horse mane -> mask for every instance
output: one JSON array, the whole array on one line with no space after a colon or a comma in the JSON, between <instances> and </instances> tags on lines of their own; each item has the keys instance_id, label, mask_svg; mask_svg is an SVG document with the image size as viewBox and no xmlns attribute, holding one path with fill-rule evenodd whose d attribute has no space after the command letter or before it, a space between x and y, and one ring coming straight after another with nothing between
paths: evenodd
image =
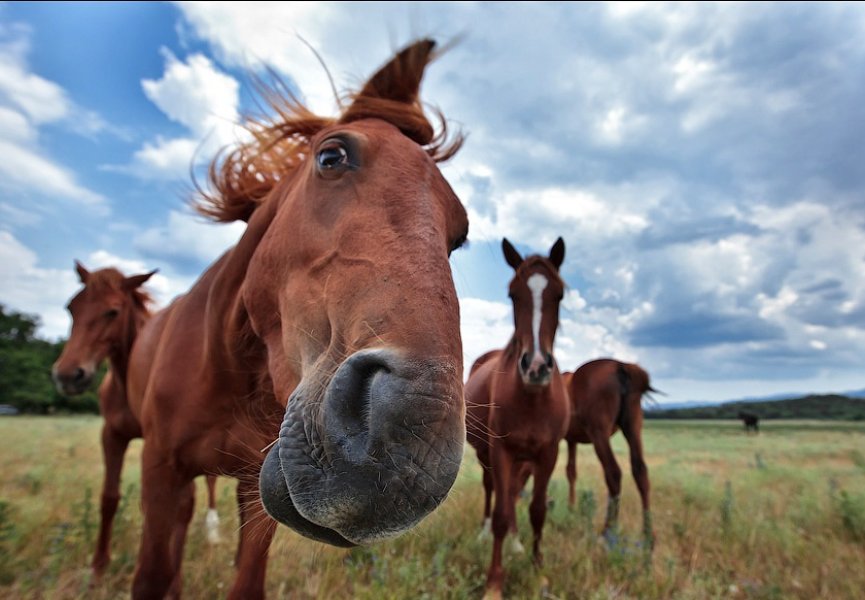
<instances>
[{"instance_id":1,"label":"horse mane","mask_svg":"<svg viewBox=\"0 0 865 600\"><path fill-rule=\"evenodd\" d=\"M432 109L439 123L438 132L426 115L416 92L426 65L436 57L432 53L434 42L427 40L411 45L397 55L390 68L381 70L368 81L360 91L346 94L350 103L337 118L318 116L308 108L280 81L270 85L258 83L259 92L271 111L271 115L244 115L242 126L252 139L226 148L215 157L208 168L209 192L196 184L198 198L194 203L195 209L204 216L217 222L248 221L252 214L281 181L290 176L309 155L311 138L324 128L337 123L347 123L368 118L381 119L394 125L405 135L423 147L429 156L437 163L449 159L458 151L464 140L461 132L451 136L444 115L437 109ZM388 90L386 98L380 90Z\"/></svg>"}]
</instances>

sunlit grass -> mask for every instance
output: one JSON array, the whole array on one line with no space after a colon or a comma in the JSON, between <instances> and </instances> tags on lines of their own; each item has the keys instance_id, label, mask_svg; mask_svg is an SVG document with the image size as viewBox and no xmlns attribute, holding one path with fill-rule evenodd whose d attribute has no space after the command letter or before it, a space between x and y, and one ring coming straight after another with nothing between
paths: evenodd
<instances>
[{"instance_id":1,"label":"sunlit grass","mask_svg":"<svg viewBox=\"0 0 865 600\"><path fill-rule=\"evenodd\" d=\"M865 423L767 422L759 435L745 435L737 422L648 421L644 441L652 486L652 505L657 544L650 561L638 545L641 522L639 498L629 471L626 445L619 435L613 445L624 472L621 517L622 544L611 551L597 539L607 500L601 470L590 446L579 446L578 507L568 509L563 453L550 486L551 505L544 534L545 565L535 570L528 555L505 555L507 597L521 598L859 598L865 585ZM123 476L124 497L117 515L110 570L99 587L89 589L89 563L96 531L102 470L98 441L101 422L98 418L0 418L0 598L127 598L134 567L140 527L140 442L132 443ZM483 499L479 466L469 449L455 488L445 504L413 531L396 540L369 548L346 551L310 542L281 527L272 546L268 574L269 598L480 598L491 553L491 541L478 539ZM224 542L215 548L207 544L203 525L205 498L203 481L199 482L196 513L191 527L184 568L184 593L189 598L223 598L232 584L237 522L233 480L220 479L217 490ZM523 545L530 548L531 532L524 500L517 509Z\"/></svg>"}]
</instances>

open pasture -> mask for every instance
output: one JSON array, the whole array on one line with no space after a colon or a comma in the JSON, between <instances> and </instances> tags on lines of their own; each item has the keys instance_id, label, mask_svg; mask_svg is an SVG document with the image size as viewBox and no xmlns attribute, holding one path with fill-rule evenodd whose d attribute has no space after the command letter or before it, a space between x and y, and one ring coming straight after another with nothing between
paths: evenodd
<instances>
[{"instance_id":1,"label":"open pasture","mask_svg":"<svg viewBox=\"0 0 865 600\"><path fill-rule=\"evenodd\" d=\"M620 433L613 438L615 452L624 472L621 514L621 544L610 551L597 539L607 498L600 467L590 446L579 446L577 506L568 510L564 443L550 488L552 504L544 532L545 565L540 572L532 568L530 555L505 554L505 596L518 598L860 598L865 579L865 423L768 421L758 435L745 435L738 421L650 421L645 422L644 441L652 485L652 509L657 543L650 562L639 548L641 517L639 497L629 471L627 448ZM124 497L118 510L110 569L98 588L89 590L89 565L98 523L98 495L101 471L98 417L13 417L0 420L0 597L12 599L128 598L140 531L140 441L131 445L123 475ZM480 467L468 445L461 470L449 499L417 528L395 541L348 551L313 543L280 526L271 551L267 581L268 598L481 598L492 540L478 538L483 505ZM209 547L204 536L204 481L198 481L197 508L191 528L184 566L184 595L189 598L222 598L232 582L237 521L233 479L220 479L217 487L223 542ZM525 499L517 507L521 541L528 547L531 536Z\"/></svg>"}]
</instances>

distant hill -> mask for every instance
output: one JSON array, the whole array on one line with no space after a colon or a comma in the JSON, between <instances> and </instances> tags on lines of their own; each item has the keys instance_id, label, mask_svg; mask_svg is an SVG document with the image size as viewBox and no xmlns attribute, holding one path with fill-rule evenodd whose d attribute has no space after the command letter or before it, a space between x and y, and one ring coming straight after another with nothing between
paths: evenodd
<instances>
[{"instance_id":1,"label":"distant hill","mask_svg":"<svg viewBox=\"0 0 865 600\"><path fill-rule=\"evenodd\" d=\"M720 404L681 408L664 408L646 409L645 418L682 419L736 419L740 411L752 412L762 419L816 419L839 420L865 420L865 399L833 394L829 395L813 395L783 400L749 401L737 401Z\"/></svg>"}]
</instances>

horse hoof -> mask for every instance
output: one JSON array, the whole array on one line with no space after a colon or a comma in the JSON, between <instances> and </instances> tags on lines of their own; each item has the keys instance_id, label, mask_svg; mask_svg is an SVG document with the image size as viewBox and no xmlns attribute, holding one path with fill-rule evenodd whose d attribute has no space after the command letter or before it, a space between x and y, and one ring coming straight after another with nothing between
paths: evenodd
<instances>
[{"instance_id":1,"label":"horse hoof","mask_svg":"<svg viewBox=\"0 0 865 600\"><path fill-rule=\"evenodd\" d=\"M521 555L525 553L525 549L518 538L512 537L510 545L510 550L512 553Z\"/></svg>"}]
</instances>

